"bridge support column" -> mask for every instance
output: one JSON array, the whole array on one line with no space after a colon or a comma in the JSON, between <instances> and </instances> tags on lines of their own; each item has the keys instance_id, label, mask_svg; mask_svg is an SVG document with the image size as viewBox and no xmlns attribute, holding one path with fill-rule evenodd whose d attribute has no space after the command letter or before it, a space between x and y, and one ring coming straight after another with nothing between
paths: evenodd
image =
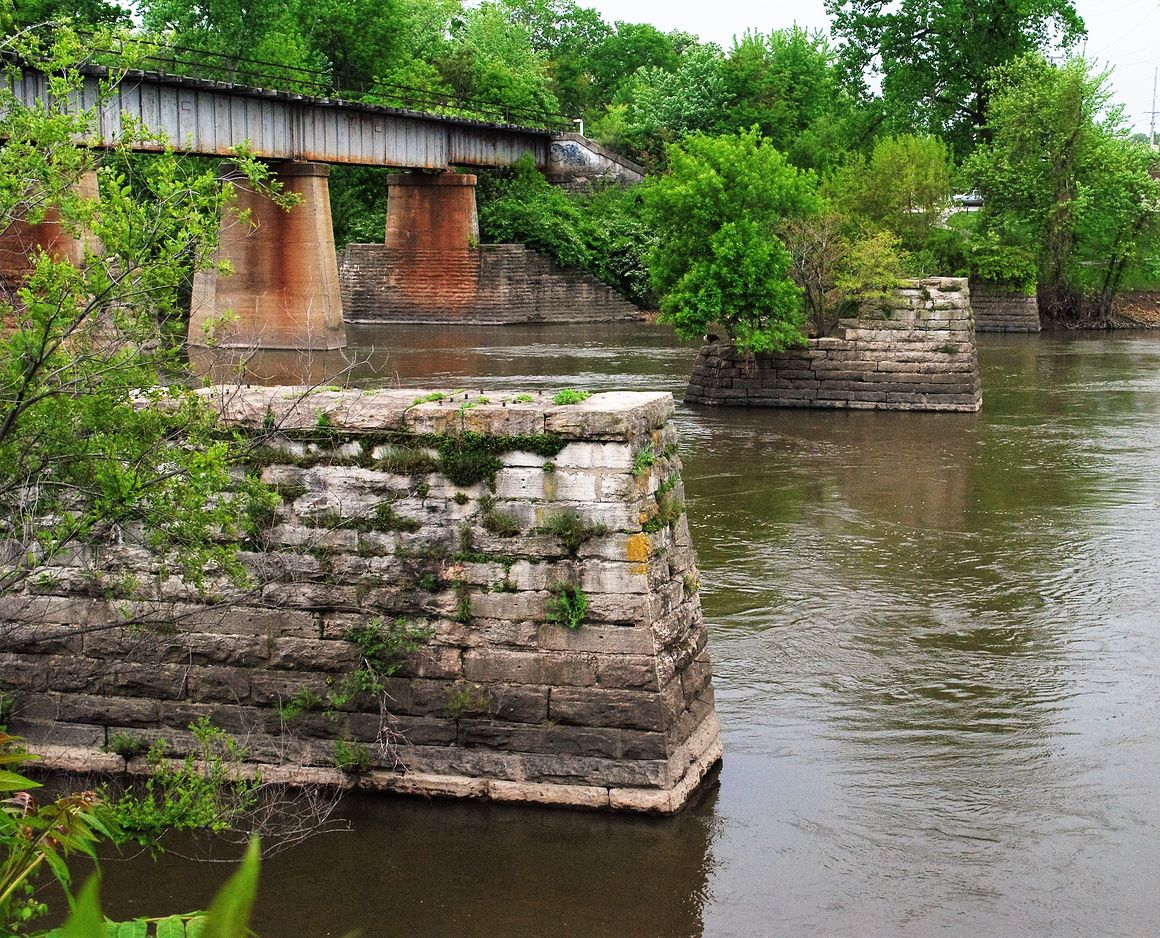
<instances>
[{"instance_id":1,"label":"bridge support column","mask_svg":"<svg viewBox=\"0 0 1160 938\"><path fill-rule=\"evenodd\" d=\"M50 208L41 222L35 224L19 219L14 220L0 236L0 281L9 292L19 288L32 271L32 259L40 249L58 258L79 266L86 246L95 247L92 237L76 236L61 224L59 212L54 208ZM86 199L97 199L99 195L96 171L91 169L83 172L73 188L77 194Z\"/></svg>"},{"instance_id":2,"label":"bridge support column","mask_svg":"<svg viewBox=\"0 0 1160 938\"><path fill-rule=\"evenodd\" d=\"M478 248L478 224L475 195L476 176L450 173L438 175L416 173L389 175L385 242L388 288L382 304L420 321L462 321L469 318L479 299L481 254Z\"/></svg>"},{"instance_id":3,"label":"bridge support column","mask_svg":"<svg viewBox=\"0 0 1160 938\"><path fill-rule=\"evenodd\" d=\"M385 243L387 247L413 252L428 251L462 253L478 245L479 230L475 193L477 176L468 174L445 173L440 175L407 173L390 175L387 179L388 198Z\"/></svg>"},{"instance_id":4,"label":"bridge support column","mask_svg":"<svg viewBox=\"0 0 1160 938\"><path fill-rule=\"evenodd\" d=\"M230 261L234 273L223 277L215 271L199 271L194 278L189 335L189 345L206 346L299 349L331 349L346 345L328 189L329 165L309 162L272 163L273 176L303 200L288 213L244 183L238 183L236 209L250 212L248 225L224 217L216 258Z\"/></svg>"}]
</instances>

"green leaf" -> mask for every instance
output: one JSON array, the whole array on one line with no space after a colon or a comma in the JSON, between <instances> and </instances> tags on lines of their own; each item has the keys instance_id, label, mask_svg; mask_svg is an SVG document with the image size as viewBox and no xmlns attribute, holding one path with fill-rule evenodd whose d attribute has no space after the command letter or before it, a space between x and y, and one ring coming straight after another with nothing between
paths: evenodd
<instances>
[{"instance_id":1,"label":"green leaf","mask_svg":"<svg viewBox=\"0 0 1160 938\"><path fill-rule=\"evenodd\" d=\"M190 928L187 932L187 922L185 918L178 915L159 920L156 924L156 938L190 938L194 934L193 926L197 919L189 921Z\"/></svg>"},{"instance_id":2,"label":"green leaf","mask_svg":"<svg viewBox=\"0 0 1160 938\"><path fill-rule=\"evenodd\" d=\"M260 852L258 840L255 836L250 842L243 860L240 866L218 893L208 911L205 928L200 932L200 938L244 938L248 933L248 925L256 894L260 865Z\"/></svg>"},{"instance_id":3,"label":"green leaf","mask_svg":"<svg viewBox=\"0 0 1160 938\"><path fill-rule=\"evenodd\" d=\"M41 787L41 784L17 773L6 770L0 770L0 792L4 792L19 791L28 789Z\"/></svg>"},{"instance_id":4,"label":"green leaf","mask_svg":"<svg viewBox=\"0 0 1160 938\"><path fill-rule=\"evenodd\" d=\"M48 938L106 938L105 922L100 910L99 899L99 877L95 874L86 881L80 892L76 903L64 926L49 933Z\"/></svg>"}]
</instances>

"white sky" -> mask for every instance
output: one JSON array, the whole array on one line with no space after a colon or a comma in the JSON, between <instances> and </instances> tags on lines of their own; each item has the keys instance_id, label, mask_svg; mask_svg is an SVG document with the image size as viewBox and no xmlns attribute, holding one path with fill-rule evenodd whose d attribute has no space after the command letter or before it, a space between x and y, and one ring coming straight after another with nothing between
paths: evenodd
<instances>
[{"instance_id":1,"label":"white sky","mask_svg":"<svg viewBox=\"0 0 1160 938\"><path fill-rule=\"evenodd\" d=\"M1117 100L1125 105L1127 120L1139 131L1148 132L1152 102L1154 69L1160 64L1160 0L1076 0L1075 6L1089 29L1085 55L1114 70L1110 80ZM728 48L734 35L741 35L748 27L764 32L792 25L795 21L806 28L829 29L822 0L765 3L754 0L588 0L579 0L580 5L594 7L609 21L650 22L665 31L680 29Z\"/></svg>"}]
</instances>

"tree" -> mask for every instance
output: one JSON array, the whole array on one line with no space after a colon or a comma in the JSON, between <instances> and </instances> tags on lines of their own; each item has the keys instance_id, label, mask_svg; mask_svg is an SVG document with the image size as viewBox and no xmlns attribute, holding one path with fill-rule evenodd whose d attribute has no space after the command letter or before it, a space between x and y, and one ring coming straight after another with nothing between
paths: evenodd
<instances>
[{"instance_id":1,"label":"tree","mask_svg":"<svg viewBox=\"0 0 1160 938\"><path fill-rule=\"evenodd\" d=\"M754 129L737 135L714 137L697 135L669 149L669 172L644 191L647 216L657 233L657 242L650 256L653 283L661 299L662 320L672 322L681 338L700 338L714 324L722 325L742 352L770 352L805 342L802 294L790 278L791 256L777 235L784 219L816 212L821 207L813 176L790 165L784 156Z\"/></svg>"},{"instance_id":2,"label":"tree","mask_svg":"<svg viewBox=\"0 0 1160 938\"><path fill-rule=\"evenodd\" d=\"M691 36L679 33L664 33L649 24L638 24L616 21L614 30L588 51L588 60L593 82L604 98L601 105L612 101L625 83L641 68L648 67L670 72L676 69L682 49L696 43Z\"/></svg>"},{"instance_id":3,"label":"tree","mask_svg":"<svg viewBox=\"0 0 1160 938\"><path fill-rule=\"evenodd\" d=\"M796 26L765 35L748 31L740 41L736 40L724 63L725 104L720 129L730 133L757 125L765 138L788 155L798 165L805 167L832 164L849 146L844 134L852 105L832 50L824 37Z\"/></svg>"},{"instance_id":4,"label":"tree","mask_svg":"<svg viewBox=\"0 0 1160 938\"><path fill-rule=\"evenodd\" d=\"M1026 56L998 71L992 85L991 142L972 155L965 170L984 195L984 228L999 232L1006 243L1031 245L1038 262L1041 312L1070 321L1106 321L1127 269L1155 253L1160 231L1160 182L1148 173L1156 164L1156 157L1145 146L1128 141L1120 108L1111 106L1105 74L1095 73L1087 62L1076 58L1056 67L1039 56Z\"/></svg>"},{"instance_id":5,"label":"tree","mask_svg":"<svg viewBox=\"0 0 1160 938\"><path fill-rule=\"evenodd\" d=\"M24 106L4 83L0 93L0 231L51 218L86 245L78 262L41 250L33 256L28 274L0 303L5 328L0 343L0 535L6 543L5 564L0 573L0 594L19 587L30 574L67 549L110 532L146 547L197 583L208 567L244 576L235 548L221 542L221 535L245 536L251 502L264 496L255 482L234 482L231 469L247 452L233 436L223 432L197 396L179 382L163 388L162 377L182 374L183 366L164 324L180 317L181 290L195 269L210 265L221 213L229 211L233 185L220 185L213 167L189 166L170 153L144 163L113 159L99 165L94 152L74 145L88 133L95 114L66 109L80 77L70 64L80 58L81 40L62 29L46 53L31 43L16 48L50 74L51 104ZM265 182L267 168L239 154L237 171L259 188L277 195ZM79 179L94 169L99 180L100 199L85 198L76 190ZM133 169L146 174L151 198L139 199Z\"/></svg>"},{"instance_id":6,"label":"tree","mask_svg":"<svg viewBox=\"0 0 1160 938\"><path fill-rule=\"evenodd\" d=\"M878 140L868 160L856 159L850 161L835 178L832 186L838 201L848 213L862 215L894 232L912 249L921 247L940 220L940 214L950 203L952 165L948 148L938 137L905 134Z\"/></svg>"},{"instance_id":7,"label":"tree","mask_svg":"<svg viewBox=\"0 0 1160 938\"><path fill-rule=\"evenodd\" d=\"M903 268L907 255L901 248L897 237L888 231L859 229L848 217L832 210L789 219L782 225L781 236L792 258L791 277L803 291L811 322L811 331L818 336L828 335L840 315L856 313L858 306L886 300L903 277Z\"/></svg>"},{"instance_id":8,"label":"tree","mask_svg":"<svg viewBox=\"0 0 1160 938\"><path fill-rule=\"evenodd\" d=\"M665 145L693 133L710 131L719 125L728 99L721 50L713 44L693 46L685 50L672 72L656 66L640 68L623 87L615 103L625 105L626 137L636 152L648 162L662 162Z\"/></svg>"},{"instance_id":9,"label":"tree","mask_svg":"<svg viewBox=\"0 0 1160 938\"><path fill-rule=\"evenodd\" d=\"M527 27L512 23L503 7L487 0L454 24L452 45L447 62L440 67L445 79L455 93L514 113L516 120L521 110L542 114L559 112L559 102L550 90L546 62L533 50L531 34Z\"/></svg>"},{"instance_id":10,"label":"tree","mask_svg":"<svg viewBox=\"0 0 1160 938\"><path fill-rule=\"evenodd\" d=\"M597 85L591 69L590 53L613 32L596 10L579 6L572 0L502 0L502 5L511 21L529 30L531 49L546 62L554 93L566 114L583 114L604 93Z\"/></svg>"},{"instance_id":11,"label":"tree","mask_svg":"<svg viewBox=\"0 0 1160 938\"><path fill-rule=\"evenodd\" d=\"M825 0L834 33L842 42L841 53L853 76L879 77L888 115L898 130L918 129L945 136L959 152L967 152L980 136L985 138L989 97L988 78L992 69L1019 56L1058 47L1069 48L1087 34L1072 0L906 0L898 4L882 0Z\"/></svg>"}]
</instances>

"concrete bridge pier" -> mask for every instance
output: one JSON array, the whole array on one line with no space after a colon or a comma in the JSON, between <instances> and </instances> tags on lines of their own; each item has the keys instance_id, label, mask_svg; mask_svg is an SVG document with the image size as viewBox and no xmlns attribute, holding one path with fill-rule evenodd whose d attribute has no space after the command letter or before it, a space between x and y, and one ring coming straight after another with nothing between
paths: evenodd
<instances>
[{"instance_id":1,"label":"concrete bridge pier","mask_svg":"<svg viewBox=\"0 0 1160 938\"><path fill-rule=\"evenodd\" d=\"M243 182L237 183L236 210L250 212L247 224L229 215L223 219L216 258L229 261L234 273L223 276L212 270L198 272L194 278L188 344L231 348L330 349L346 346L328 187L329 165L310 162L272 162L273 175L289 191L301 195L302 202L287 212Z\"/></svg>"},{"instance_id":2,"label":"concrete bridge pier","mask_svg":"<svg viewBox=\"0 0 1160 938\"><path fill-rule=\"evenodd\" d=\"M93 236L77 236L63 226L57 208L49 208L41 221L34 224L19 218L13 220L0 236L0 280L6 292L11 293L20 287L31 273L33 268L32 260L38 251L43 250L59 260L66 260L78 266L83 258L85 247L96 248ZM81 198L92 199L99 198L97 173L93 168L81 174L73 189Z\"/></svg>"},{"instance_id":3,"label":"concrete bridge pier","mask_svg":"<svg viewBox=\"0 0 1160 938\"><path fill-rule=\"evenodd\" d=\"M388 198L385 243L387 247L410 252L428 251L461 253L478 246L479 231L475 188L477 180L476 175L449 173L437 175L418 173L391 174L387 179Z\"/></svg>"},{"instance_id":4,"label":"concrete bridge pier","mask_svg":"<svg viewBox=\"0 0 1160 938\"><path fill-rule=\"evenodd\" d=\"M453 321L470 318L468 312L477 301L481 285L481 264L478 220L475 193L476 175L449 173L442 174L412 173L391 174L387 179L387 211L385 247L390 305Z\"/></svg>"}]
</instances>

